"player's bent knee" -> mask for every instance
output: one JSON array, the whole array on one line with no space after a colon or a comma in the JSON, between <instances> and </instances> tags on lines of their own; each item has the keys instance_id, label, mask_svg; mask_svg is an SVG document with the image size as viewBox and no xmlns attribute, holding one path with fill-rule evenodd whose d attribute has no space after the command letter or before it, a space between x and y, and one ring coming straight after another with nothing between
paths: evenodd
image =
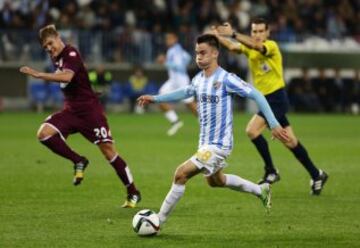
<instances>
[{"instance_id":1,"label":"player's bent knee","mask_svg":"<svg viewBox=\"0 0 360 248\"><path fill-rule=\"evenodd\" d=\"M288 142L284 142L284 144L287 148L291 149L296 147L298 143L298 141L296 140L291 140Z\"/></svg>"},{"instance_id":2,"label":"player's bent knee","mask_svg":"<svg viewBox=\"0 0 360 248\"><path fill-rule=\"evenodd\" d=\"M37 139L41 141L46 139L50 137L55 134L56 134L56 131L55 131L47 125L46 124L42 124L38 130L37 133Z\"/></svg>"},{"instance_id":3,"label":"player's bent knee","mask_svg":"<svg viewBox=\"0 0 360 248\"><path fill-rule=\"evenodd\" d=\"M186 183L188 178L187 177L186 173L184 173L184 171L179 167L176 171L174 177L174 182L177 184L184 184Z\"/></svg>"},{"instance_id":4,"label":"player's bent knee","mask_svg":"<svg viewBox=\"0 0 360 248\"><path fill-rule=\"evenodd\" d=\"M40 130L38 130L36 135L38 140L40 141L45 139L46 136L44 132L41 131L43 130L38 129Z\"/></svg>"},{"instance_id":5,"label":"player's bent knee","mask_svg":"<svg viewBox=\"0 0 360 248\"><path fill-rule=\"evenodd\" d=\"M249 138L252 139L256 138L256 137L260 134L253 129L254 128L249 127L248 126L245 130L246 133Z\"/></svg>"},{"instance_id":6,"label":"player's bent knee","mask_svg":"<svg viewBox=\"0 0 360 248\"><path fill-rule=\"evenodd\" d=\"M43 125L41 125L37 131L36 135L38 140L42 140L44 138Z\"/></svg>"},{"instance_id":7,"label":"player's bent knee","mask_svg":"<svg viewBox=\"0 0 360 248\"><path fill-rule=\"evenodd\" d=\"M174 182L177 184L185 184L187 182L187 178L185 174L177 173L176 173L174 178Z\"/></svg>"}]
</instances>

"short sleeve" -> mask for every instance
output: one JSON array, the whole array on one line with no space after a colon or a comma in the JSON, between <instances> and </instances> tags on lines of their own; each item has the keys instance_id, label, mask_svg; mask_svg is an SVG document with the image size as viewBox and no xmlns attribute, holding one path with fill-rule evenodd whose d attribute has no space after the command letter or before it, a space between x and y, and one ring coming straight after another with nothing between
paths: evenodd
<instances>
[{"instance_id":1,"label":"short sleeve","mask_svg":"<svg viewBox=\"0 0 360 248\"><path fill-rule=\"evenodd\" d=\"M253 89L253 86L252 86L234 74L229 72L225 78L224 83L226 87L226 91L230 93L234 93L238 95L243 97L247 97Z\"/></svg>"},{"instance_id":2,"label":"short sleeve","mask_svg":"<svg viewBox=\"0 0 360 248\"><path fill-rule=\"evenodd\" d=\"M82 62L81 58L79 54L76 50L71 50L67 51L63 58L63 69L68 69L74 72L76 74L81 66Z\"/></svg>"},{"instance_id":3,"label":"short sleeve","mask_svg":"<svg viewBox=\"0 0 360 248\"><path fill-rule=\"evenodd\" d=\"M266 40L263 44L264 45L266 49L266 53L263 55L267 56L271 56L274 55L279 48L278 47L275 41L270 40Z\"/></svg>"}]
</instances>

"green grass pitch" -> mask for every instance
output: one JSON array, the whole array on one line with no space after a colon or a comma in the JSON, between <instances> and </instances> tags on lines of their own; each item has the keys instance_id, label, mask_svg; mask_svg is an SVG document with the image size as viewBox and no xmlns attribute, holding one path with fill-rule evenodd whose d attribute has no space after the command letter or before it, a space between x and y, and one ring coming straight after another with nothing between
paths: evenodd
<instances>
[{"instance_id":1,"label":"green grass pitch","mask_svg":"<svg viewBox=\"0 0 360 248\"><path fill-rule=\"evenodd\" d=\"M170 138L165 135L168 124L161 114L149 114L140 116L123 114L110 114L109 121L119 152L128 162L138 186L142 190L143 200L137 209L120 209L125 196L124 188L97 148L79 135L71 136L68 140L72 148L89 158L91 162L82 185L78 188L72 185L72 164L50 152L36 140L36 130L46 115L26 113L1 113L0 118L0 248L26 247L132 247L290 247L360 247L360 117L332 115L290 115L290 119L297 134L317 165L327 171L330 176L322 195L318 197L309 196L309 177L303 168L278 141L269 141L274 161L281 173L282 180L273 186L273 207L270 215L266 214L259 200L252 196L225 189L210 189L201 175L189 182L184 195L158 237L140 238L132 230L131 221L134 214L140 209L147 208L158 211L161 203L169 189L175 168L196 151L198 140L198 124L196 119L189 114L180 114L186 124L175 137ZM237 114L234 118L235 145L225 172L233 173L254 181L258 180L263 173L260 158L244 133L245 126L250 116Z\"/></svg>"}]
</instances>

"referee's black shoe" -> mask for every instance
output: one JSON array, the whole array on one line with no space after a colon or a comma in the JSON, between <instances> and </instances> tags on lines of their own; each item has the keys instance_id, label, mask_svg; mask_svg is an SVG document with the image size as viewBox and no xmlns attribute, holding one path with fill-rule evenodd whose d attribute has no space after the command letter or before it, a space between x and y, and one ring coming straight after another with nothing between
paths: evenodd
<instances>
[{"instance_id":1,"label":"referee's black shoe","mask_svg":"<svg viewBox=\"0 0 360 248\"><path fill-rule=\"evenodd\" d=\"M266 172L263 178L258 181L259 186L261 184L267 183L272 184L276 182L280 181L280 176L278 172L279 171L277 171L270 173Z\"/></svg>"},{"instance_id":2,"label":"referee's black shoe","mask_svg":"<svg viewBox=\"0 0 360 248\"><path fill-rule=\"evenodd\" d=\"M310 180L311 190L311 194L314 195L320 195L321 192L324 186L328 179L328 174L325 172L321 170L319 170L319 175L316 179L312 179Z\"/></svg>"}]
</instances>

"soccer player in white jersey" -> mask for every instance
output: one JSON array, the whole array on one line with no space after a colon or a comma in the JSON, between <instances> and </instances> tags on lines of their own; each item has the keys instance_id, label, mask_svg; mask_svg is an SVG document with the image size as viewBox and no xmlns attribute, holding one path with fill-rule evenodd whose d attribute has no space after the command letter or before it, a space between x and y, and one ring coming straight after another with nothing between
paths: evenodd
<instances>
[{"instance_id":1,"label":"soccer player in white jersey","mask_svg":"<svg viewBox=\"0 0 360 248\"><path fill-rule=\"evenodd\" d=\"M228 72L219 66L217 61L219 54L219 42L217 38L210 34L205 34L197 37L196 50L196 62L201 71L192 80L191 85L168 94L155 96L145 95L138 98L138 102L142 106L153 102L157 103L171 101L176 101L187 98L191 96L197 96L200 127L199 147L197 153L182 164L176 170L172 186L161 206L159 213L160 222L163 224L185 191L185 185L188 180L194 176L200 173L204 174L208 184L212 187L226 187L236 191L247 192L259 197L268 210L271 205L271 198L269 184L266 183L259 185L242 178L236 175L224 174L223 169L226 165L226 159L231 153L233 146L233 136L232 121L233 117L232 104L232 99L235 94L255 100L259 108L264 114L270 126L273 137L282 140L287 140L288 136L285 130L280 126L263 95L249 84L245 82L234 74Z\"/></svg>"},{"instance_id":2,"label":"soccer player in white jersey","mask_svg":"<svg viewBox=\"0 0 360 248\"><path fill-rule=\"evenodd\" d=\"M181 45L178 42L178 38L176 33L172 32L167 32L165 39L166 45L168 48L165 59L164 57L159 57L158 61L161 63L164 63L167 69L169 78L161 87L159 91L160 94L165 94L187 86L190 82L190 79L187 73L187 67L191 61L191 57L187 51L183 49ZM170 136L174 135L183 125L183 122L179 118L177 114L171 105L167 103L161 103L159 106L160 108L165 114L166 119L171 123L171 128L166 132ZM193 97L183 100L187 107L197 116L196 105Z\"/></svg>"}]
</instances>

